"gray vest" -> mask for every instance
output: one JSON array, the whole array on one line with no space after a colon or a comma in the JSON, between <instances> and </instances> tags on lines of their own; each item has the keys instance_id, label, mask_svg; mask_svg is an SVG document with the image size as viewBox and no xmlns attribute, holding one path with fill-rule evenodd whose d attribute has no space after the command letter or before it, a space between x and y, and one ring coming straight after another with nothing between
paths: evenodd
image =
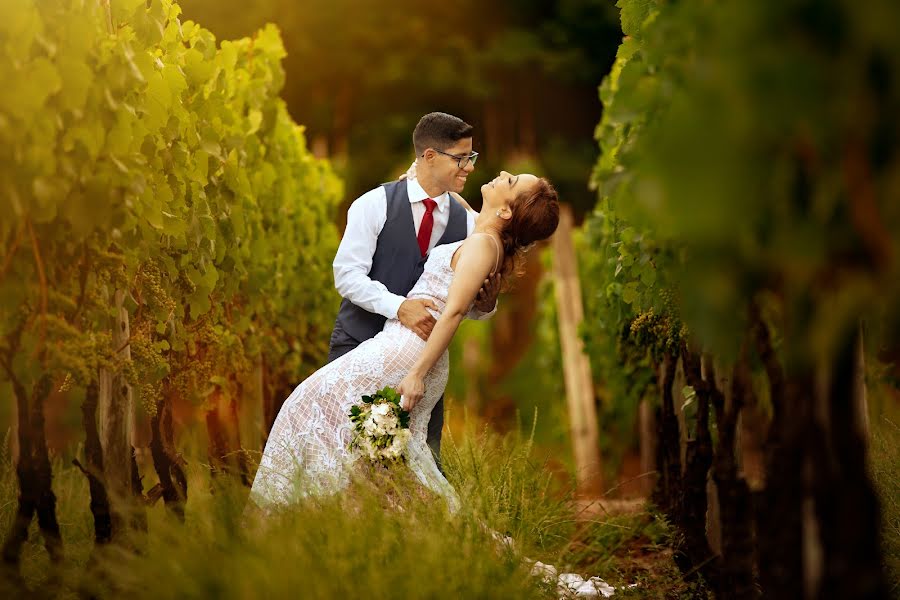
<instances>
[{"instance_id":1,"label":"gray vest","mask_svg":"<svg viewBox=\"0 0 900 600\"><path fill-rule=\"evenodd\" d=\"M369 275L371 279L381 282L392 293L405 297L423 273L426 257L422 257L417 241L417 235L405 180L384 184L387 200L386 207L387 211L385 224L379 235ZM381 331L386 320L384 316L369 312L344 299L341 304L335 325L335 331L341 330L359 343L371 338ZM451 197L449 204L449 217L447 227L437 245L452 243L467 238L467 221L465 209Z\"/></svg>"}]
</instances>

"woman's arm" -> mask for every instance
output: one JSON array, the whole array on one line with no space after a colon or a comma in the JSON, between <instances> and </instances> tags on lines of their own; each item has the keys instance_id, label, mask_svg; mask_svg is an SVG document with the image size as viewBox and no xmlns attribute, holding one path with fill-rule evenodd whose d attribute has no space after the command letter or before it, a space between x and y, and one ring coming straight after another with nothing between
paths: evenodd
<instances>
[{"instance_id":1,"label":"woman's arm","mask_svg":"<svg viewBox=\"0 0 900 600\"><path fill-rule=\"evenodd\" d=\"M431 334L421 354L408 374L400 384L398 391L403 397L406 410L411 410L424 396L424 376L434 365L449 345L458 327L494 265L496 258L495 243L484 235L475 235L466 241L460 248L454 275L448 293L448 301Z\"/></svg>"}]
</instances>

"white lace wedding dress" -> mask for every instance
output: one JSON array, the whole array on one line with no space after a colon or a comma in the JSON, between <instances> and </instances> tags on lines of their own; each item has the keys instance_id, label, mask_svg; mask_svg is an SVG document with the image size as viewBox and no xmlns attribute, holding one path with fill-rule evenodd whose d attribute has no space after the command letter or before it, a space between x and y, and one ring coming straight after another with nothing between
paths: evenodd
<instances>
[{"instance_id":1,"label":"white lace wedding dress","mask_svg":"<svg viewBox=\"0 0 900 600\"><path fill-rule=\"evenodd\" d=\"M387 320L382 332L316 372L296 387L284 403L272 427L250 494L251 500L261 508L289 504L306 495L340 491L348 481L348 465L354 458L348 446L352 438L352 426L348 414L351 406L360 402L362 396L374 393L386 386L397 387L422 352L425 342L397 320ZM410 413L411 438L407 452L408 466L423 485L446 498L451 511L457 511L459 501L454 489L439 471L426 441L428 424L432 410L444 391L449 373L449 359L446 350L424 379L425 395ZM450 266L452 256L463 242L436 246L430 253L421 277L406 297L431 299L438 307L437 318L445 306L453 272Z\"/></svg>"},{"instance_id":2,"label":"white lace wedding dress","mask_svg":"<svg viewBox=\"0 0 900 600\"><path fill-rule=\"evenodd\" d=\"M396 388L409 371L425 346L425 342L395 319L387 321L382 332L316 372L295 388L283 405L272 428L250 494L250 499L263 510L290 504L307 495L339 492L349 482L349 464L354 458L349 448L353 428L348 415L351 406L360 402L362 397L388 386ZM459 499L454 489L439 471L426 441L428 424L432 410L444 391L449 373L449 359L446 350L426 376L424 398L411 410L410 421L411 438L407 450L407 464L422 485L446 498L451 513L459 509ZM463 241L434 247L426 262L423 274L406 297L432 299L438 307L435 318L444 310L453 273L449 263ZM558 573L555 567L527 559L533 575L556 583L559 597L610 597L615 589L598 578L585 579L574 573ZM502 545L513 544L510 538L491 532Z\"/></svg>"}]
</instances>

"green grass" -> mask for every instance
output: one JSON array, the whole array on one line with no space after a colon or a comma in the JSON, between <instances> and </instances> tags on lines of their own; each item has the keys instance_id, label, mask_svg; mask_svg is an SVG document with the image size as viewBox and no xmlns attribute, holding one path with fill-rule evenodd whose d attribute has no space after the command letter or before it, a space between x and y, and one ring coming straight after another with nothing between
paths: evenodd
<instances>
[{"instance_id":1,"label":"green grass","mask_svg":"<svg viewBox=\"0 0 900 600\"><path fill-rule=\"evenodd\" d=\"M102 598L321 598L366 597L447 598L471 597L556 598L553 588L530 576L524 556L587 575L597 575L616 586L637 582L642 586L623 594L627 597L658 598L687 597L665 545L668 528L644 513L585 521L578 518L571 493L535 454L529 439L470 431L460 440L445 440L445 465L466 506L460 515L449 516L442 500L424 492L404 477L358 481L346 494L314 500L264 519L241 519L247 490L214 483L200 460L189 461L189 498L184 525L168 515L161 502L148 510L149 533L135 540L133 551L114 546L95 556L95 567L86 568L94 546L87 483L79 471L57 460L54 466L54 483L67 560L50 589L50 566L35 525L22 557L22 573L32 593L75 599L80 590ZM0 532L6 533L13 514L17 487L8 455L0 466ZM502 548L490 537L489 528L512 536L516 543L514 550ZM151 484L152 469L144 469L146 488Z\"/></svg>"},{"instance_id":2,"label":"green grass","mask_svg":"<svg viewBox=\"0 0 900 600\"><path fill-rule=\"evenodd\" d=\"M889 587L893 597L900 598L900 421L895 421L886 415L872 422L872 433L870 462L872 475L881 500L882 514L883 548Z\"/></svg>"}]
</instances>

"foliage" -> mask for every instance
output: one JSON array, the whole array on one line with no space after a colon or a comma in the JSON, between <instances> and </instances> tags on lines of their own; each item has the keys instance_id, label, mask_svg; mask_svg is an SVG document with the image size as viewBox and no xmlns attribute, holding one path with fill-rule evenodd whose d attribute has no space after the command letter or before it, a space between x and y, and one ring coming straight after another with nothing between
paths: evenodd
<instances>
[{"instance_id":1,"label":"foliage","mask_svg":"<svg viewBox=\"0 0 900 600\"><path fill-rule=\"evenodd\" d=\"M780 589L785 561L800 561L800 495L810 493L824 520L850 512L860 519L838 536L821 536L825 564L852 564L875 595L882 584L877 565L877 503L862 465L865 449L852 424L856 343L863 320L880 350L896 358L897 305L900 295L900 208L895 199L900 188L900 122L890 107L900 99L900 87L895 77L900 46L885 22L900 18L896 3L792 0L781 3L619 0L624 38L611 72L599 89L605 112L596 132L602 153L593 175L600 201L586 228L598 253L586 258L595 286L590 295L594 320L586 333L594 362L612 376L619 363L637 369L683 345L714 358L719 375L735 370L730 384L741 391L727 402L709 377L701 382L699 359L683 366L699 398L713 404L719 436L714 458L706 425L698 421L698 436L686 454L685 482L692 465L697 466L680 506L696 509L711 464L721 494L730 488L735 506L722 508L722 520L725 573L741 570L742 590L728 593L754 595L752 561L747 548L734 544L752 516L735 512L737 492L747 494L735 468L734 427L754 371L767 377L774 414L767 451L767 502L777 505L778 516L758 515L759 572L764 590ZM827 468L815 457L812 491L785 492L800 479L798 465L818 451L840 456ZM830 496L820 491L834 487L841 480L847 493ZM641 392L625 390L620 401L635 402ZM827 385L815 387L819 372ZM838 507L830 516L822 506ZM677 447L677 432L668 440Z\"/></svg>"},{"instance_id":2,"label":"foliage","mask_svg":"<svg viewBox=\"0 0 900 600\"><path fill-rule=\"evenodd\" d=\"M888 307L897 298L899 213L894 198L898 190L896 138L898 123L892 111L878 110L862 121L857 106L885 107L898 93L897 84L887 76L898 44L882 24L892 9L883 1L858 11L846 2L832 1L820 10L801 0L773 5L738 3L713 8L701 2L674 3L622 0L619 5L625 37L611 72L599 89L605 112L596 132L601 151L593 177L600 201L584 229L590 252L581 253L588 283L586 340L595 368L623 402L635 402L643 387L617 384L617 372L626 371L632 384L648 377L643 351L670 348L687 332L679 322L683 319L702 346L728 361L735 357L746 329L748 302L758 301L784 332L792 331L789 362L826 358L860 314L871 314L879 340L889 339L897 320ZM809 10L819 17L803 21Z\"/></svg>"},{"instance_id":3,"label":"foliage","mask_svg":"<svg viewBox=\"0 0 900 600\"><path fill-rule=\"evenodd\" d=\"M678 257L674 247L661 241L651 227L636 225L629 217L628 207L636 178L624 156L640 141L645 123L654 113L645 105L636 104L630 94L631 76L629 66L637 50L635 38L626 38L620 46L612 68L599 89L605 112L595 132L601 152L590 181L598 194L598 205L585 221L578 252L584 299L585 317L582 334L602 401L600 415L603 429L611 439L610 447L621 449L635 444L634 427L639 402L656 391L656 367L663 353L676 353L686 332L681 322L671 269ZM645 18L650 3L635 3L621 6L623 31L633 36L635 23Z\"/></svg>"},{"instance_id":4,"label":"foliage","mask_svg":"<svg viewBox=\"0 0 900 600\"><path fill-rule=\"evenodd\" d=\"M334 303L329 265L337 240L331 218L342 189L326 163L313 159L278 93L284 82L282 41L271 25L247 39L220 43L197 23L179 20L180 8L169 0L96 3L15 1L4 3L0 29L0 68L5 84L0 94L0 177L5 185L0 222L3 274L0 284L0 348L13 359L7 376L29 382L41 373L70 374L78 385L87 385L101 366L124 370L151 411L165 385L196 401L248 369L255 357L264 355L293 379L324 356L323 331L328 327ZM109 334L117 290L124 290L124 307L130 315L132 361L121 362Z\"/></svg>"},{"instance_id":5,"label":"foliage","mask_svg":"<svg viewBox=\"0 0 900 600\"><path fill-rule=\"evenodd\" d=\"M736 3L711 9L702 3L621 2L626 39L619 51L617 67L601 91L608 108L598 133L603 153L597 179L625 216L639 227L651 227L657 238L684 250L671 264L682 316L706 346L724 357L735 356L745 327L744 307L762 292L774 292L797 334L792 340L789 362L827 356L860 313L882 314L881 306L897 297L897 235L900 219L896 202L898 159L895 141L898 124L892 110L883 110L900 91L888 74L898 54L896 40L881 23L897 9L887 2L872 3L863 10L837 0L818 6L799 0L774 5ZM628 132L610 153L608 133L617 129ZM618 182L603 169L611 161L622 166ZM860 119L861 106L873 107L870 118Z\"/></svg>"}]
</instances>

